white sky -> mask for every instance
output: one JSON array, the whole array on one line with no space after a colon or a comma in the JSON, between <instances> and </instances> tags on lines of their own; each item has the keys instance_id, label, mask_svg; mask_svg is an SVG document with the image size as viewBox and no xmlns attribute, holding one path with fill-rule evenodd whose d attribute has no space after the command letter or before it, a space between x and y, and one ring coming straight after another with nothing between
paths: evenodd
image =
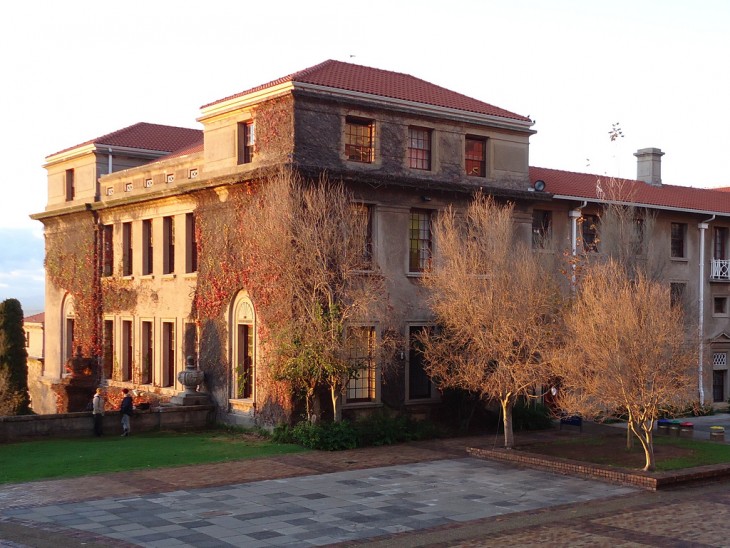
<instances>
[{"instance_id":1,"label":"white sky","mask_svg":"<svg viewBox=\"0 0 730 548\"><path fill-rule=\"evenodd\" d=\"M198 128L199 106L332 58L409 74L535 119L537 134L531 138L530 165L635 178L635 150L654 146L663 149L663 182L700 187L730 186L730 169L724 169L730 112L724 103L730 92L730 3L726 0L433 0L345 2L341 0L281 0L277 2L160 0L113 2L23 0L2 3L0 42L0 98L5 109L0 158L5 173L0 211L0 300L29 291L42 261L42 239L28 244L27 232L39 234L42 226L27 215L44 210L46 199L44 156L140 121ZM612 144L607 133L616 122L626 136ZM8 261L21 241L27 256L24 261Z\"/></svg>"}]
</instances>

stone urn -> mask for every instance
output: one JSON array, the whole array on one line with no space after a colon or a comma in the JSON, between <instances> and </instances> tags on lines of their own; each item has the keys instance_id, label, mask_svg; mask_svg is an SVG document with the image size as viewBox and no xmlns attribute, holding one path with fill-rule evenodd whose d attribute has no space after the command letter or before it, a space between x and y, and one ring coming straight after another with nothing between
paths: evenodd
<instances>
[{"instance_id":1,"label":"stone urn","mask_svg":"<svg viewBox=\"0 0 730 548\"><path fill-rule=\"evenodd\" d=\"M177 380L185 387L185 391L170 399L172 404L179 405L203 405L209 402L208 394L197 391L197 387L203 382L205 376L204 372L196 367L193 356L186 357L186 369L178 373Z\"/></svg>"}]
</instances>

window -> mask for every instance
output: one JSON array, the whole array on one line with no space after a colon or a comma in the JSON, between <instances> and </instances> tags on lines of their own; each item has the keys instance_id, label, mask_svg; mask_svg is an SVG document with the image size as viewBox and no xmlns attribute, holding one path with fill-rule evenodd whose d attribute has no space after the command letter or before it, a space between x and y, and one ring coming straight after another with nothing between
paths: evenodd
<instances>
[{"instance_id":1,"label":"window","mask_svg":"<svg viewBox=\"0 0 730 548\"><path fill-rule=\"evenodd\" d=\"M192 357L194 363L197 363L197 359L198 337L196 324L191 322L185 323L184 336L184 354L186 362L188 357Z\"/></svg>"},{"instance_id":2,"label":"window","mask_svg":"<svg viewBox=\"0 0 730 548\"><path fill-rule=\"evenodd\" d=\"M670 282L670 303L672 307L677 306L681 306L684 304L686 288L687 283L683 282Z\"/></svg>"},{"instance_id":3,"label":"window","mask_svg":"<svg viewBox=\"0 0 730 548\"><path fill-rule=\"evenodd\" d=\"M24 335L24 344L25 348L29 348L30 346L30 333L27 329L23 331Z\"/></svg>"},{"instance_id":4,"label":"window","mask_svg":"<svg viewBox=\"0 0 730 548\"><path fill-rule=\"evenodd\" d=\"M352 209L353 214L359 222L356 227L363 232L359 234L362 238L360 245L362 256L362 270L370 270L372 267L373 245L372 226L372 206L368 204L354 204Z\"/></svg>"},{"instance_id":5,"label":"window","mask_svg":"<svg viewBox=\"0 0 730 548\"><path fill-rule=\"evenodd\" d=\"M431 170L431 130L422 128L409 127L409 140L408 153L409 167L413 169L426 170Z\"/></svg>"},{"instance_id":6,"label":"window","mask_svg":"<svg viewBox=\"0 0 730 548\"><path fill-rule=\"evenodd\" d=\"M671 223L671 258L685 258L685 243L687 228L687 224L683 223Z\"/></svg>"},{"instance_id":7,"label":"window","mask_svg":"<svg viewBox=\"0 0 730 548\"><path fill-rule=\"evenodd\" d=\"M353 327L348 330L348 345L349 361L358 370L349 381L347 386L346 399L348 403L375 401L376 379L375 350L375 327Z\"/></svg>"},{"instance_id":8,"label":"window","mask_svg":"<svg viewBox=\"0 0 730 548\"><path fill-rule=\"evenodd\" d=\"M114 354L114 320L104 320L103 328L102 355L103 362L102 365L104 378L109 379L113 376Z\"/></svg>"},{"instance_id":9,"label":"window","mask_svg":"<svg viewBox=\"0 0 730 548\"><path fill-rule=\"evenodd\" d=\"M728 297L713 297L713 314L717 316L728 316Z\"/></svg>"},{"instance_id":10,"label":"window","mask_svg":"<svg viewBox=\"0 0 730 548\"><path fill-rule=\"evenodd\" d=\"M239 145L238 156L238 163L241 164L251 163L253 161L255 152L255 123L252 121L241 123L238 124L238 141Z\"/></svg>"},{"instance_id":11,"label":"window","mask_svg":"<svg viewBox=\"0 0 730 548\"><path fill-rule=\"evenodd\" d=\"M175 331L173 322L165 321L162 324L162 376L162 385L166 387L174 386L175 378Z\"/></svg>"},{"instance_id":12,"label":"window","mask_svg":"<svg viewBox=\"0 0 730 548\"><path fill-rule=\"evenodd\" d=\"M193 213L186 213L186 236L185 240L186 250L186 272L190 273L198 271L198 254L195 223L195 217Z\"/></svg>"},{"instance_id":13,"label":"window","mask_svg":"<svg viewBox=\"0 0 730 548\"><path fill-rule=\"evenodd\" d=\"M141 368L140 383L145 384L152 384L153 380L154 362L154 354L153 323L150 321L141 321Z\"/></svg>"},{"instance_id":14,"label":"window","mask_svg":"<svg viewBox=\"0 0 730 548\"><path fill-rule=\"evenodd\" d=\"M482 138L472 137L467 136L465 142L465 170L467 175L471 176L486 177L486 139Z\"/></svg>"},{"instance_id":15,"label":"window","mask_svg":"<svg viewBox=\"0 0 730 548\"><path fill-rule=\"evenodd\" d=\"M107 277L113 275L113 225L104 225L102 228L101 238L102 236L102 276Z\"/></svg>"},{"instance_id":16,"label":"window","mask_svg":"<svg viewBox=\"0 0 730 548\"><path fill-rule=\"evenodd\" d=\"M423 346L418 337L425 331L434 329L430 326L411 326L409 330L408 380L408 399L430 399L432 396L432 384L429 377L424 369Z\"/></svg>"},{"instance_id":17,"label":"window","mask_svg":"<svg viewBox=\"0 0 730 548\"><path fill-rule=\"evenodd\" d=\"M713 231L713 259L718 260L727 260L727 243L728 229L724 227L715 227Z\"/></svg>"},{"instance_id":18,"label":"window","mask_svg":"<svg viewBox=\"0 0 730 548\"><path fill-rule=\"evenodd\" d=\"M596 215L583 215L582 220L582 233L583 247L585 252L598 252L598 224L599 220Z\"/></svg>"},{"instance_id":19,"label":"window","mask_svg":"<svg viewBox=\"0 0 730 548\"><path fill-rule=\"evenodd\" d=\"M163 220L163 274L170 274L175 272L175 234L174 217L166 216Z\"/></svg>"},{"instance_id":20,"label":"window","mask_svg":"<svg viewBox=\"0 0 730 548\"><path fill-rule=\"evenodd\" d=\"M133 341L132 332L132 320L122 320L122 341L121 380L126 381L132 380Z\"/></svg>"},{"instance_id":21,"label":"window","mask_svg":"<svg viewBox=\"0 0 730 548\"><path fill-rule=\"evenodd\" d=\"M552 211L535 209L533 210L532 225L532 247L536 249L544 249L547 245L551 232L551 223Z\"/></svg>"},{"instance_id":22,"label":"window","mask_svg":"<svg viewBox=\"0 0 730 548\"><path fill-rule=\"evenodd\" d=\"M374 161L374 121L347 116L346 121L345 144L345 154L349 160L358 162L371 163Z\"/></svg>"},{"instance_id":23,"label":"window","mask_svg":"<svg viewBox=\"0 0 730 548\"><path fill-rule=\"evenodd\" d=\"M123 253L122 262L122 276L131 276L133 271L132 269L133 259L132 227L132 222L126 222L122 224Z\"/></svg>"},{"instance_id":24,"label":"window","mask_svg":"<svg viewBox=\"0 0 730 548\"><path fill-rule=\"evenodd\" d=\"M74 169L69 169L65 171L65 177L64 181L65 185L65 201L72 201L75 197L75 192Z\"/></svg>"},{"instance_id":25,"label":"window","mask_svg":"<svg viewBox=\"0 0 730 548\"><path fill-rule=\"evenodd\" d=\"M149 275L153 273L153 241L152 220L148 219L142 221L142 237L143 241L142 258L143 263L142 268L142 275Z\"/></svg>"},{"instance_id":26,"label":"window","mask_svg":"<svg viewBox=\"0 0 730 548\"><path fill-rule=\"evenodd\" d=\"M432 252L431 217L431 211L427 210L412 210L410 214L409 241L410 239L409 254L409 272L424 272L430 267Z\"/></svg>"}]
</instances>

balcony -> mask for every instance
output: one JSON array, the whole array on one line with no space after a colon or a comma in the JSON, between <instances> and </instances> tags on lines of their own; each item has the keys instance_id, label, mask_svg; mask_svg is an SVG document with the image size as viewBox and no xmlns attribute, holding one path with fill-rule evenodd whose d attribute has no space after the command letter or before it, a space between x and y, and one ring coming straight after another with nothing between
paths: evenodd
<instances>
[{"instance_id":1,"label":"balcony","mask_svg":"<svg viewBox=\"0 0 730 548\"><path fill-rule=\"evenodd\" d=\"M711 272L710 279L714 281L723 281L730 282L730 260L712 259L711 264Z\"/></svg>"}]
</instances>

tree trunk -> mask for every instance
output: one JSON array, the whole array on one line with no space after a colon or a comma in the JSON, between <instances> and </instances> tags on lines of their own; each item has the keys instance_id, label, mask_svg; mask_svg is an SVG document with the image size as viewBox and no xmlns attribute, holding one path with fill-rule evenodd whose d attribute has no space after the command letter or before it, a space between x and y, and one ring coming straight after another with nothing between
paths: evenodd
<instances>
[{"instance_id":1,"label":"tree trunk","mask_svg":"<svg viewBox=\"0 0 730 548\"><path fill-rule=\"evenodd\" d=\"M507 449L512 449L514 445L514 437L512 423L512 411L513 407L511 399L509 397L500 400L502 409L504 433L504 447Z\"/></svg>"},{"instance_id":2,"label":"tree trunk","mask_svg":"<svg viewBox=\"0 0 730 548\"><path fill-rule=\"evenodd\" d=\"M330 386L330 390L332 402L333 414L333 421L338 422L342 419L342 414L341 409L339 403L340 398L339 397L339 392L334 386Z\"/></svg>"},{"instance_id":3,"label":"tree trunk","mask_svg":"<svg viewBox=\"0 0 730 548\"><path fill-rule=\"evenodd\" d=\"M655 459L653 445L652 432L646 429L646 424L642 423L640 427L638 423L632 420L629 425L632 431L640 441L645 454L645 465L643 471L655 471ZM640 428L643 433L640 433L639 428Z\"/></svg>"}]
</instances>

